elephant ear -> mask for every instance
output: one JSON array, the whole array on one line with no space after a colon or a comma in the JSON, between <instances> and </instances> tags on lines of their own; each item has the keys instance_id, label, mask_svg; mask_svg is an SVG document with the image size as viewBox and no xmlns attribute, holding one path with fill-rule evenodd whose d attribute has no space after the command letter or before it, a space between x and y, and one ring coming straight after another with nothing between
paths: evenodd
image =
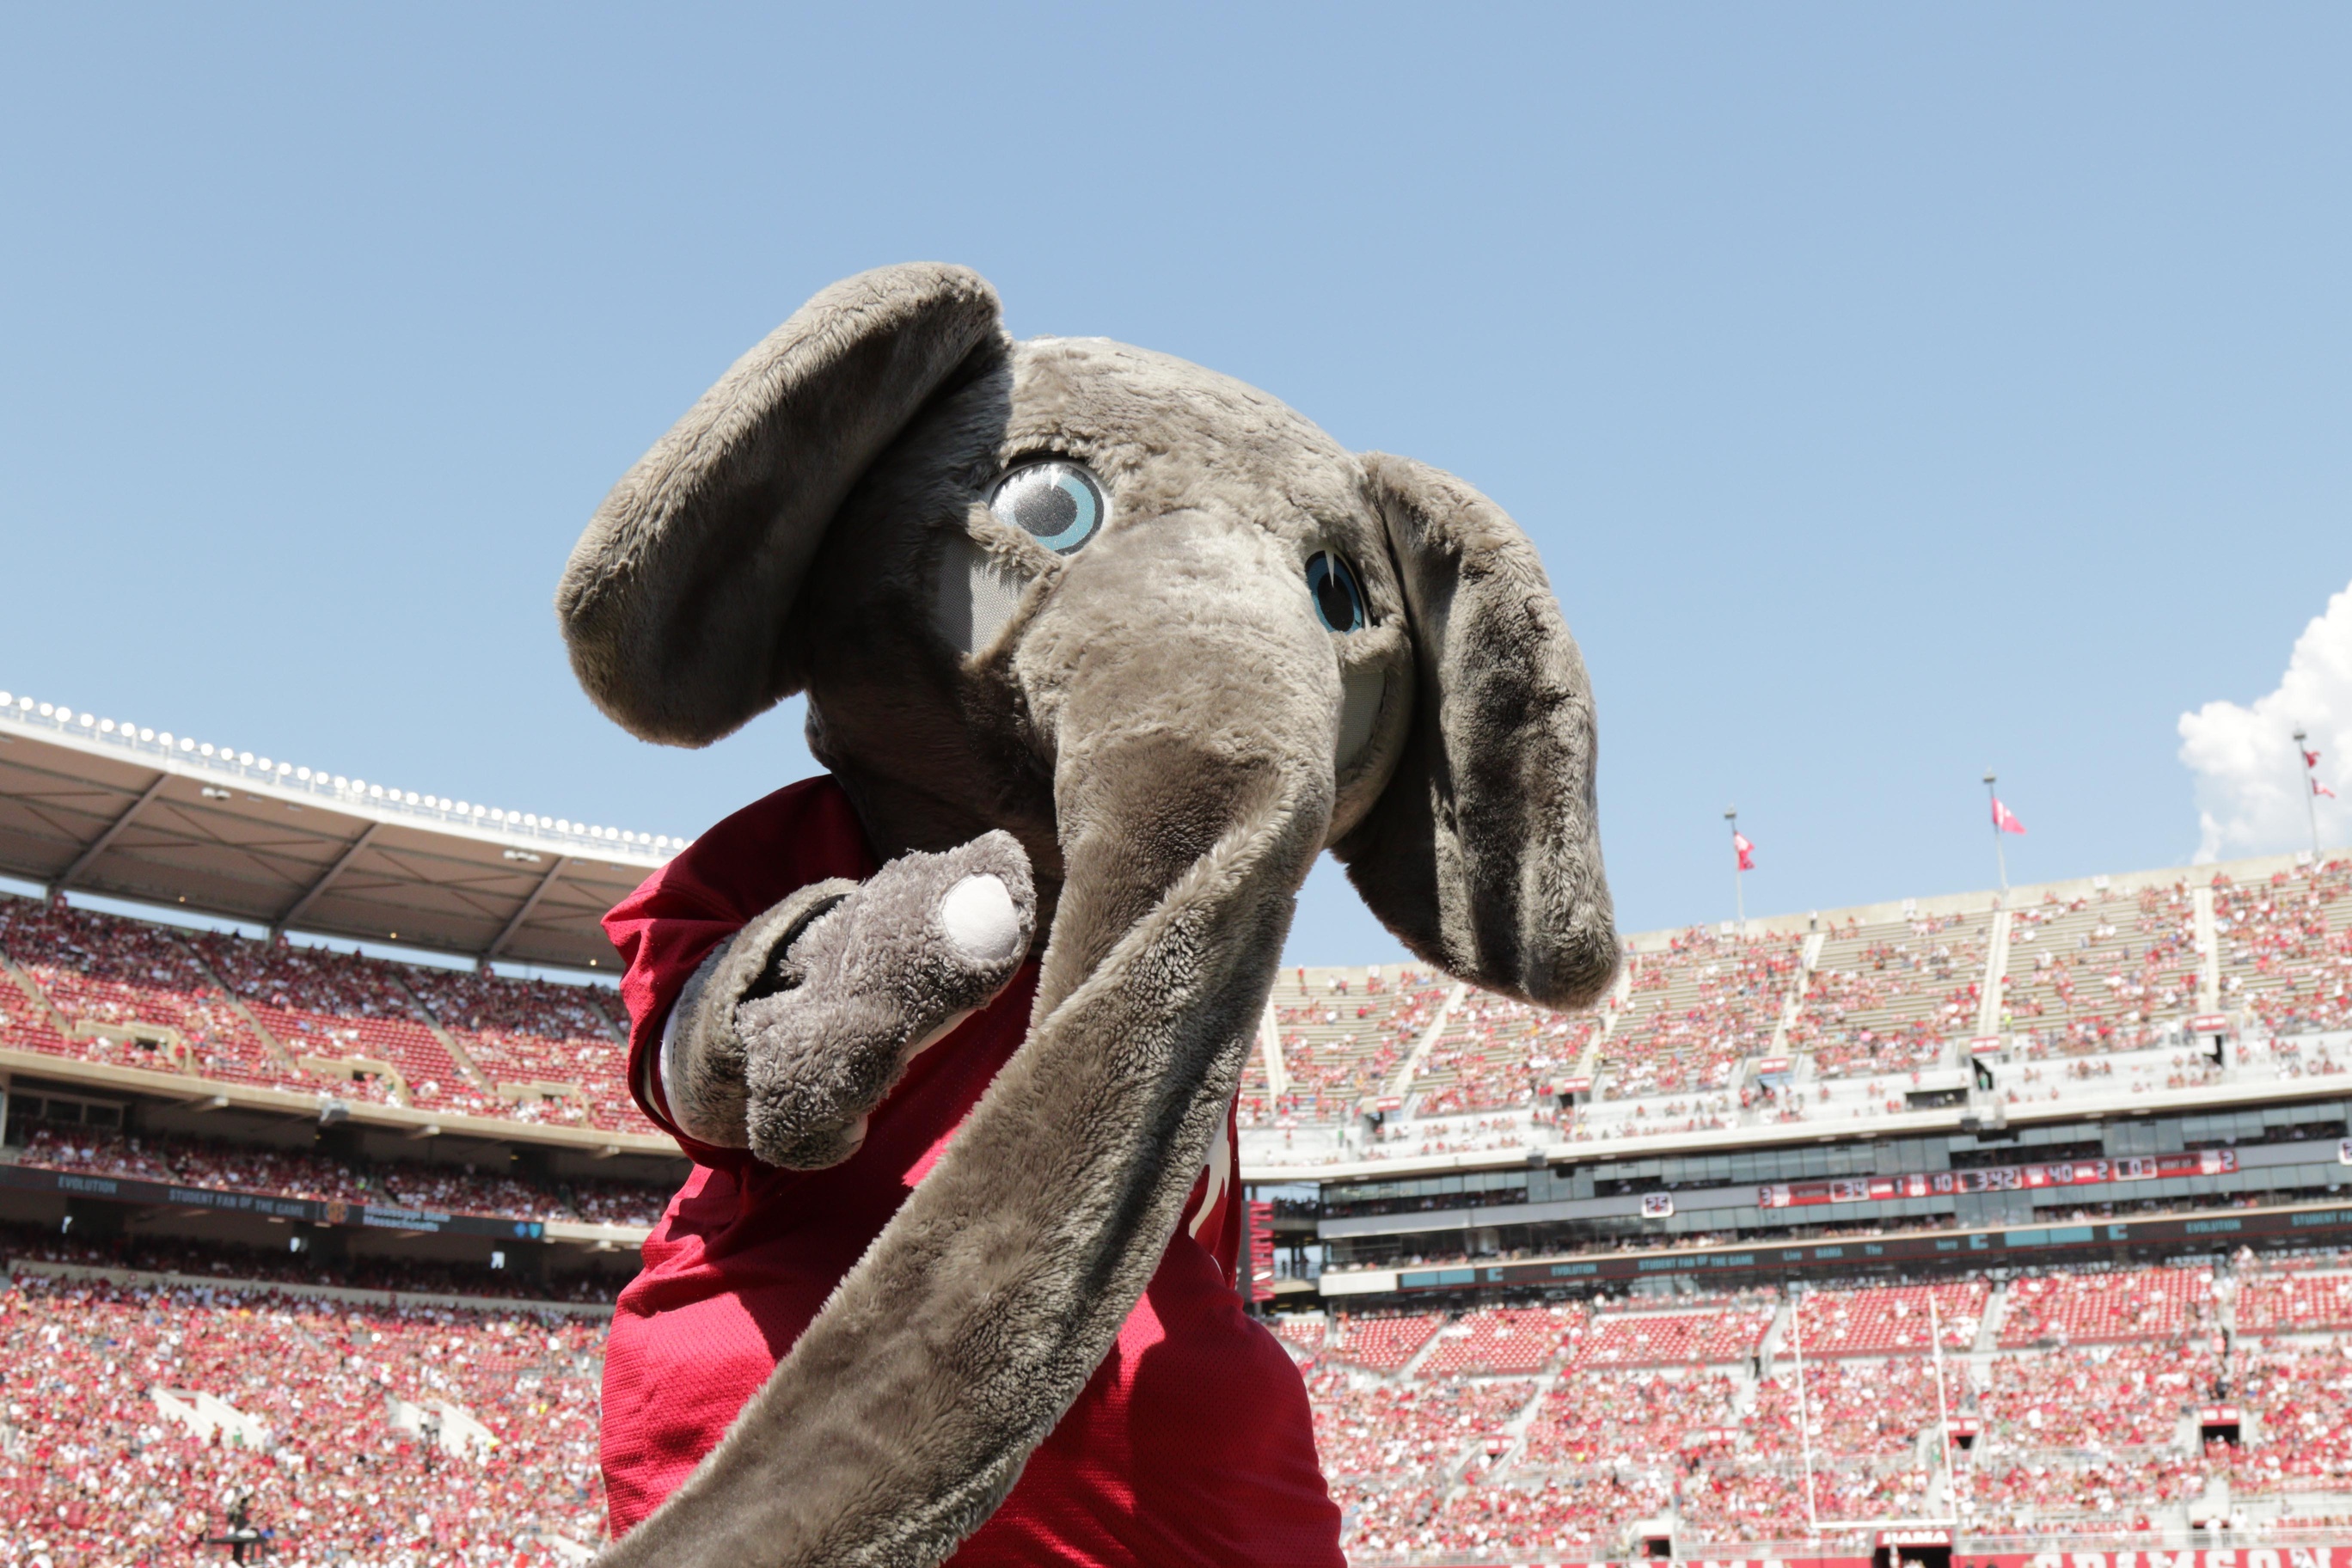
<instances>
[{"instance_id":1,"label":"elephant ear","mask_svg":"<svg viewBox=\"0 0 2352 1568\"><path fill-rule=\"evenodd\" d=\"M1411 728L1396 770L1364 819L1332 848L1371 910L1415 954L1463 980L1549 1007L1575 1006L1595 998L1613 976L1619 952L1596 824L1594 710L1589 678L1531 542L1499 507L1454 477L1408 458L1371 453L1363 459L1402 588L1414 646L1416 682Z\"/></svg>"},{"instance_id":2,"label":"elephant ear","mask_svg":"<svg viewBox=\"0 0 2352 1568\"><path fill-rule=\"evenodd\" d=\"M827 525L851 488L930 398L967 380L1004 351L996 295L976 273L949 265L909 264L872 270L828 287L741 358L610 491L573 551L558 590L557 606L576 674L600 710L643 740L695 747L719 739L802 685L788 635L798 594Z\"/></svg>"}]
</instances>

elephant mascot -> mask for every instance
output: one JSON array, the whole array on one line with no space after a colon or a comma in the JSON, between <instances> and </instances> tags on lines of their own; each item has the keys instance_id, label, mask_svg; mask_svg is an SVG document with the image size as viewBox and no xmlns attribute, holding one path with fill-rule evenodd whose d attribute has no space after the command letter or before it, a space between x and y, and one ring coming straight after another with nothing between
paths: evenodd
<instances>
[{"instance_id":1,"label":"elephant mascot","mask_svg":"<svg viewBox=\"0 0 2352 1568\"><path fill-rule=\"evenodd\" d=\"M1181 361L1097 339L1008 339L992 289L969 269L929 264L881 268L828 288L733 366L610 492L571 557L557 602L574 670L602 710L643 740L698 747L804 691L809 747L830 773L782 790L707 831L606 919L625 959L633 1092L696 1161L621 1299L607 1350L603 1444L618 1568L782 1568L786 1565L1341 1563L1300 1375L1234 1290L1241 1218L1233 1111L1303 879L1327 847L1383 922L1420 958L1466 982L1554 1008L1590 1003L1612 978L1619 950L1596 837L1593 710L1585 671L1529 541L1494 503L1446 474L1399 457L1353 454L1271 396Z\"/></svg>"}]
</instances>

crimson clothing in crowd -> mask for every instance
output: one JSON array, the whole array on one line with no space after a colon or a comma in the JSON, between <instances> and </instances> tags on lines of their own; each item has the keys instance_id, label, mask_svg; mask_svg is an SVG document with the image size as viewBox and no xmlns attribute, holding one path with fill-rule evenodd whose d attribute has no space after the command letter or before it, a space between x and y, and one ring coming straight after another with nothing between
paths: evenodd
<instances>
[{"instance_id":1,"label":"crimson clothing in crowd","mask_svg":"<svg viewBox=\"0 0 2352 1568\"><path fill-rule=\"evenodd\" d=\"M686 1479L946 1147L964 1117L1024 1038L1038 977L1033 960L1001 997L921 1056L872 1117L863 1147L843 1164L815 1172L782 1171L679 1136L663 1100L657 1062L663 1021L684 984L710 950L797 888L829 878L867 879L877 866L845 793L827 776L781 790L712 828L612 911L604 923L627 963L622 988L631 1018L630 1080L647 1115L678 1139L697 1165L644 1247L645 1269L621 1294L606 1353L602 1451L614 1535L627 1531ZM1320 1476L1303 1380L1272 1335L1246 1314L1235 1287L1243 1211L1229 1113L1227 1132L1192 1191L1177 1234L1107 1358L993 1516L951 1559L959 1568L1036 1564L1129 1568L1249 1563L1340 1568L1339 1517Z\"/></svg>"}]
</instances>

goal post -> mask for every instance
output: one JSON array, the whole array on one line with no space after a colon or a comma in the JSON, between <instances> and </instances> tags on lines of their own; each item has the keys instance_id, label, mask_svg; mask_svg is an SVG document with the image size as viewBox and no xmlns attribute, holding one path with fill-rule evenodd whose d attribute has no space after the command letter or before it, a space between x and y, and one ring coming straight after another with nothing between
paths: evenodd
<instances>
[{"instance_id":1,"label":"goal post","mask_svg":"<svg viewBox=\"0 0 2352 1568\"><path fill-rule=\"evenodd\" d=\"M1820 1518L1811 1432L1810 1398L1803 1344L1802 1308L1805 1296L1802 1284L1790 1285L1790 1341L1797 1384L1800 1432L1809 1527L1816 1540L1826 1531L1888 1531L1939 1530L1956 1531L1959 1529L1958 1479L1952 1465L1949 1411L1945 1388L1946 1371L1941 1342L1940 1316L1933 1284L1927 1287L1938 1426L1948 1514L1944 1516L1903 1517L1883 1516L1850 1520Z\"/></svg>"}]
</instances>

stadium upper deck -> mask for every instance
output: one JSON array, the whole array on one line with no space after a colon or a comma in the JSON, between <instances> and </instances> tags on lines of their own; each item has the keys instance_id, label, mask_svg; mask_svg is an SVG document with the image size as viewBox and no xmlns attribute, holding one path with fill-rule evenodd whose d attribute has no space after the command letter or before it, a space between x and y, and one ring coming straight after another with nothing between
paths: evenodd
<instances>
[{"instance_id":1,"label":"stadium upper deck","mask_svg":"<svg viewBox=\"0 0 2352 1568\"><path fill-rule=\"evenodd\" d=\"M1829 1132L1874 1137L2001 1121L2279 1098L2352 1065L2352 858L2314 862L2305 855L2133 874L1751 921L1633 936L1617 988L1592 1014L1557 1016L1439 982L1421 969L1284 971L1244 1085L1243 1160L1253 1178L1342 1181L1404 1170L1499 1170L1535 1155L1559 1161L1693 1146L1763 1146ZM1335 1094L1334 1055L1354 1068Z\"/></svg>"},{"instance_id":2,"label":"stadium upper deck","mask_svg":"<svg viewBox=\"0 0 2352 1568\"><path fill-rule=\"evenodd\" d=\"M609 970L614 961L597 920L685 841L400 789L0 690L0 870L56 890L99 893L331 936L402 943L491 960Z\"/></svg>"}]
</instances>

